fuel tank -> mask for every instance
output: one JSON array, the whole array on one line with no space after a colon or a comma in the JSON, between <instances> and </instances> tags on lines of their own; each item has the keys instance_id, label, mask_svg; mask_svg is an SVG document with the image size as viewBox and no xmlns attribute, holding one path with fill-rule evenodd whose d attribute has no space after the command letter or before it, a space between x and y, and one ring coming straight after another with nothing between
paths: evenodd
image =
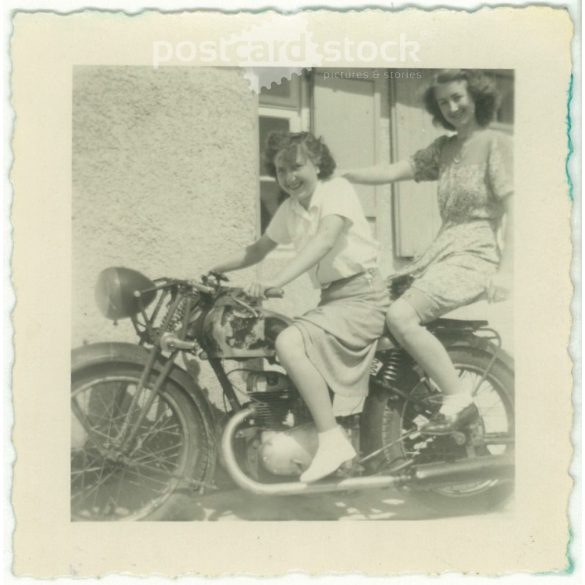
<instances>
[{"instance_id":1,"label":"fuel tank","mask_svg":"<svg viewBox=\"0 0 585 585\"><path fill-rule=\"evenodd\" d=\"M278 334L292 323L292 319L278 313L265 309L260 305L252 305L245 303L241 303L230 297L218 301L210 312L206 315L203 325L203 334L207 353L209 358L221 358L234 359L258 357L269 357L275 354L274 343Z\"/></svg>"}]
</instances>

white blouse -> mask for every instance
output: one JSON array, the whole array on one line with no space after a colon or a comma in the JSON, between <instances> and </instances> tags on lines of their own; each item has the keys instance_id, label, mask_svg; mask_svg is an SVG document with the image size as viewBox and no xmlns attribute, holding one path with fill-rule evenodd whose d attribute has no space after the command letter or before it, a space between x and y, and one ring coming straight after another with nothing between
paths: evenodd
<instances>
[{"instance_id":1,"label":"white blouse","mask_svg":"<svg viewBox=\"0 0 585 585\"><path fill-rule=\"evenodd\" d=\"M291 198L282 203L273 217L265 233L270 239L279 244L287 244L292 243L297 251L302 249L311 238L317 233L320 221L328 215L337 215L347 220L344 229L334 246L309 273L313 284L318 288L337 280L351 276L377 267L380 245L372 236L370 226L366 219L359 199L352 185L345 178L336 178L324 181L319 181L307 209Z\"/></svg>"}]
</instances>

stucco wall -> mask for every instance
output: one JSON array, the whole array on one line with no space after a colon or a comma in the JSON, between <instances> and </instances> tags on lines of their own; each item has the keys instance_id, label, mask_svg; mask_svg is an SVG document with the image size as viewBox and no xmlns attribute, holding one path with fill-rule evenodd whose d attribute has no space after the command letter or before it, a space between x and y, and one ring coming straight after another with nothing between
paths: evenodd
<instances>
[{"instance_id":1,"label":"stucco wall","mask_svg":"<svg viewBox=\"0 0 585 585\"><path fill-rule=\"evenodd\" d=\"M258 171L257 154L257 101L239 71L225 69L124 67L81 67L74 70L73 99L73 345L107 339L133 339L131 326L124 320L116 329L98 313L93 296L94 285L99 272L107 266L120 265L134 268L152 277L162 276L195 277L210 268L213 263L254 238L256 229Z\"/></svg>"},{"instance_id":2,"label":"stucco wall","mask_svg":"<svg viewBox=\"0 0 585 585\"><path fill-rule=\"evenodd\" d=\"M228 254L253 240L257 227L258 157L257 98L239 71L226 69L123 67L82 67L74 69L73 88L73 177L72 346L104 340L137 341L131 323L123 319L116 328L98 312L94 300L94 287L98 273L107 266L129 266L153 278L161 276L197 277ZM192 362L189 368L217 404L221 403L217 383L208 366ZM251 278L249 272L238 276L242 281Z\"/></svg>"}]
</instances>

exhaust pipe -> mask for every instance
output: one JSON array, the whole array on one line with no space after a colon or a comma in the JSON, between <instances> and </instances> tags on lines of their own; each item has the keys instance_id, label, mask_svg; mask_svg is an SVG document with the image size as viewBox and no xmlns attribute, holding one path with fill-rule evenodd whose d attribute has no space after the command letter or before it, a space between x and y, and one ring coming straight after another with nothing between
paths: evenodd
<instances>
[{"instance_id":1,"label":"exhaust pipe","mask_svg":"<svg viewBox=\"0 0 585 585\"><path fill-rule=\"evenodd\" d=\"M232 416L225 427L222 437L221 448L227 470L233 480L240 488L257 495L275 496L311 494L363 489L399 487L411 482L426 487L462 481L512 478L514 473L513 459L508 456L489 456L489 462L473 459L452 463L428 464L416 467L414 471L400 473L393 475L380 475L328 480L311 483L303 483L299 481L270 484L261 483L247 476L240 468L233 449L233 439L238 426L255 413L253 408L246 408Z\"/></svg>"},{"instance_id":2,"label":"exhaust pipe","mask_svg":"<svg viewBox=\"0 0 585 585\"><path fill-rule=\"evenodd\" d=\"M514 462L512 457L507 455L477 457L451 463L434 463L417 466L414 470L410 481L422 487L438 487L442 485L463 482L474 481L501 480L505 479L512 480L514 476Z\"/></svg>"}]
</instances>

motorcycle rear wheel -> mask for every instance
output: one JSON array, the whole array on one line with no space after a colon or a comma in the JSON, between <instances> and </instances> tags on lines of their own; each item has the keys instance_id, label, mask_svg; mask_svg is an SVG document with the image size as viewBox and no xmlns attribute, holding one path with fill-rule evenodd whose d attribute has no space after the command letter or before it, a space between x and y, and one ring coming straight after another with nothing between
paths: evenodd
<instances>
[{"instance_id":1,"label":"motorcycle rear wheel","mask_svg":"<svg viewBox=\"0 0 585 585\"><path fill-rule=\"evenodd\" d=\"M75 373L72 378L71 515L73 521L121 521L181 519L180 506L197 485L205 480L209 466L209 442L201 416L185 390L171 378L168 378L140 426L134 442L123 455L114 443L125 421L136 420L138 407L131 416L129 410L143 370L140 365L113 363L99 366L90 365ZM137 402L139 408L152 394L154 374Z\"/></svg>"},{"instance_id":2,"label":"motorcycle rear wheel","mask_svg":"<svg viewBox=\"0 0 585 585\"><path fill-rule=\"evenodd\" d=\"M412 457L413 446L421 437L412 440L404 439L405 435L416 426L414 420L423 407L426 417L439 408L441 393L420 369L415 365L407 387L399 388L414 399L410 400L393 400L388 392L381 391L374 394L367 409L367 430L364 445L366 454L388 446L372 464L369 470L386 468L391 471L405 465ZM514 373L502 360L495 360L484 381L480 383L474 399L479 411L487 442L476 456L498 455L511 452L514 446ZM422 489L413 484L403 489L404 493L437 512L452 514L477 513L496 508L504 504L514 491L512 481L484 480L475 482L471 481L446 487L427 488ZM477 385L492 357L488 351L469 347L448 348L449 354L461 378L467 379L468 383Z\"/></svg>"}]
</instances>

